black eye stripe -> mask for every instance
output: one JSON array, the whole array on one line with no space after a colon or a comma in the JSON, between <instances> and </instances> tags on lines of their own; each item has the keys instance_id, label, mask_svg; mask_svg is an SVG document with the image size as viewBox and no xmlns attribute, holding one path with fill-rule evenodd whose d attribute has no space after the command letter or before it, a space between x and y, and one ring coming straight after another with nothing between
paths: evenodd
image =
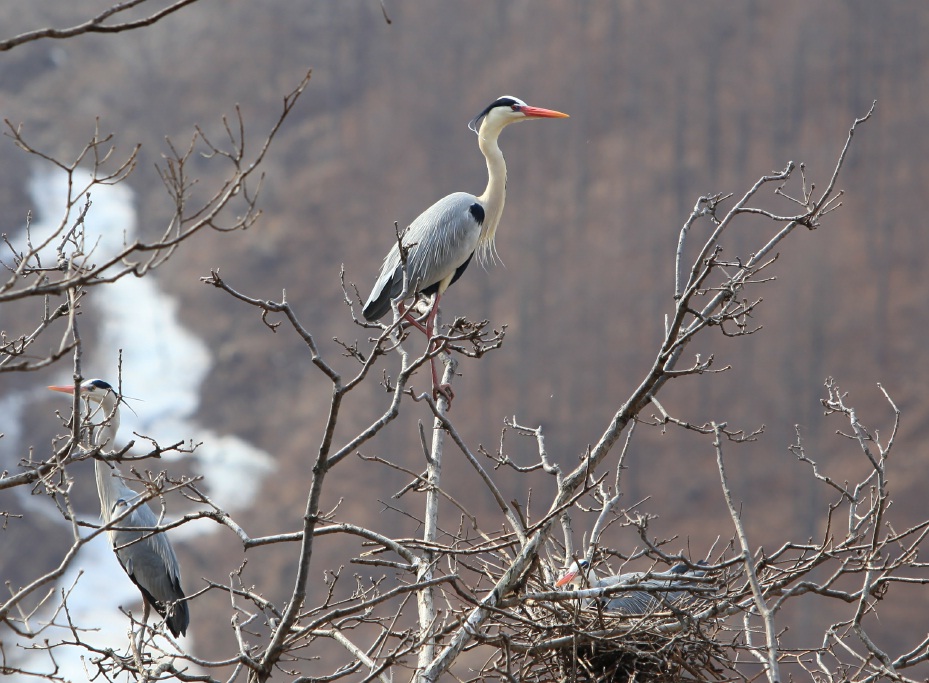
<instances>
[{"instance_id":1,"label":"black eye stripe","mask_svg":"<svg viewBox=\"0 0 929 683\"><path fill-rule=\"evenodd\" d=\"M525 104L513 97L504 96L497 99L488 106L470 121L468 127L476 133L478 132L481 122L494 108L501 107L509 107L513 112L520 112Z\"/></svg>"}]
</instances>

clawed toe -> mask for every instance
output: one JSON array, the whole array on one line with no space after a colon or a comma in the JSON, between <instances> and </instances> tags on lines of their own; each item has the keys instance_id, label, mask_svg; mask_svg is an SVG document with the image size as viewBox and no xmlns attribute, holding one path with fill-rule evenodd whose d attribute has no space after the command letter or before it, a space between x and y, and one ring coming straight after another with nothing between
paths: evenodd
<instances>
[{"instance_id":1,"label":"clawed toe","mask_svg":"<svg viewBox=\"0 0 929 683\"><path fill-rule=\"evenodd\" d=\"M441 384L433 386L433 396L434 400L438 400L440 396L445 398L448 407L450 408L452 401L454 397L454 393L450 384Z\"/></svg>"}]
</instances>

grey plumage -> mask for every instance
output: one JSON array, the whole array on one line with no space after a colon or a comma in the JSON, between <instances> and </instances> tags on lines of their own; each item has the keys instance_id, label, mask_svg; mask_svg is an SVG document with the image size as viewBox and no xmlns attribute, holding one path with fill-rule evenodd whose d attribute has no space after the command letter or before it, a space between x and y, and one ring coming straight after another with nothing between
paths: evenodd
<instances>
[{"instance_id":1,"label":"grey plumage","mask_svg":"<svg viewBox=\"0 0 929 683\"><path fill-rule=\"evenodd\" d=\"M409 250L409 279L411 286L410 295L421 293L436 295L436 303L450 284L459 278L477 250L480 262L486 262L493 253L493 242L505 202L506 184L506 164L497 142L504 127L515 122L541 118L566 118L565 113L533 107L513 96L503 96L494 101L468 124L478 136L480 149L485 157L488 171L488 183L483 195L477 196L463 192L454 193L439 200L414 220L400 239ZM390 310L390 302L402 292L402 270L399 247L395 242L383 262L374 287L363 308L363 316L370 321L376 321Z\"/></svg>"},{"instance_id":2,"label":"grey plumage","mask_svg":"<svg viewBox=\"0 0 929 683\"><path fill-rule=\"evenodd\" d=\"M100 459L95 459L95 474L103 524L108 526L128 510L128 514L107 530L108 539L122 567L141 592L146 603L165 619L170 632L176 637L185 634L189 624L189 608L181 585L180 566L170 541L164 533L150 531L159 525L159 520L147 503L136 504L142 497L125 483L117 468ZM102 380L92 379L80 384L80 394L87 410L87 419L94 422L90 428L90 445L105 451L115 450L114 443L119 424L118 396L112 386ZM74 386L54 386L49 389L73 394Z\"/></svg>"},{"instance_id":3,"label":"grey plumage","mask_svg":"<svg viewBox=\"0 0 929 683\"><path fill-rule=\"evenodd\" d=\"M582 587L587 583L590 588L609 588L614 586L635 584L653 590L631 590L597 598L591 602L592 606L599 607L607 612L614 612L629 615L642 615L678 604L692 595L686 588L696 585L688 579L703 577L706 571L697 569L691 570L683 563L674 565L667 573L679 575L681 579L657 578L644 578L650 574L646 572L634 572L611 576L600 579L585 576L589 569L589 564L586 559L572 564L555 584L558 588L566 586Z\"/></svg>"},{"instance_id":4,"label":"grey plumage","mask_svg":"<svg viewBox=\"0 0 929 683\"><path fill-rule=\"evenodd\" d=\"M478 134L479 147L485 158L488 171L488 182L484 193L479 196L461 192L451 194L438 201L414 220L400 238L407 255L409 297L421 294L434 297L424 327L412 319L400 303L400 315L413 322L424 331L431 344L439 303L446 289L461 276L475 254L482 263L493 257L495 235L505 203L506 185L506 164L497 140L504 127L514 122L542 118L566 118L566 114L551 110L532 107L515 97L503 96L494 101L469 123L469 127ZM400 248L395 241L383 262L374 286L363 307L362 314L367 321L374 322L384 316L391 308L391 302L403 293L403 271ZM453 393L448 385L440 385L433 357L431 361L434 395L443 394L450 404Z\"/></svg>"},{"instance_id":5,"label":"grey plumage","mask_svg":"<svg viewBox=\"0 0 929 683\"><path fill-rule=\"evenodd\" d=\"M152 607L163 617L167 616L167 626L175 637L185 634L189 623L189 610L180 582L179 564L172 546L164 533L152 533L148 530L159 526L159 520L147 503L141 503L115 524L117 528L108 530L110 543L122 567ZM111 478L120 490L119 497L112 505L110 514L103 517L104 524L108 524L131 508L142 498L138 493L126 486L118 472L103 473L102 476ZM107 466L98 460L95 464L99 473ZM168 604L172 609L168 615Z\"/></svg>"},{"instance_id":6,"label":"grey plumage","mask_svg":"<svg viewBox=\"0 0 929 683\"><path fill-rule=\"evenodd\" d=\"M676 604L686 595L691 595L685 590L676 590L692 584L688 584L684 577L691 576L701 577L706 573L699 570L688 572L685 564L678 564L670 569L669 573L682 575L682 581L676 581L665 579L651 579L644 581L637 581L643 575L638 572L638 576L622 575L608 577L596 581L596 587L607 587L627 583L639 583L650 588L668 588L668 591L659 590L653 591L640 590L627 592L604 598L601 602L605 611L622 613L631 615L644 614Z\"/></svg>"},{"instance_id":7,"label":"grey plumage","mask_svg":"<svg viewBox=\"0 0 929 683\"><path fill-rule=\"evenodd\" d=\"M402 237L403 244L410 247L407 265L411 292L434 295L443 281L448 280L447 287L458 279L470 263L480 236L485 213L476 196L463 192L458 192L442 198L413 221ZM390 310L391 301L403 292L403 273L399 247L396 241L384 260L377 280L363 310L364 317L370 321L378 320Z\"/></svg>"}]
</instances>

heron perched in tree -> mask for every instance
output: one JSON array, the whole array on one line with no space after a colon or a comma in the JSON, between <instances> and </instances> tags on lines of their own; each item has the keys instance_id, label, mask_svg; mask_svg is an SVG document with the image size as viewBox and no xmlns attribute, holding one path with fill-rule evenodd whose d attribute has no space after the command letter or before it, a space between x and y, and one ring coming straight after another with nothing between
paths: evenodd
<instances>
[{"instance_id":1,"label":"heron perched in tree","mask_svg":"<svg viewBox=\"0 0 929 683\"><path fill-rule=\"evenodd\" d=\"M513 96L503 96L491 103L469 123L469 128L478 134L479 148L485 157L488 171L488 184L481 196L458 191L439 200L415 219L401 236L400 241L405 251L410 297L420 294L434 297L424 326L410 316L403 303L399 302L400 314L424 332L431 343L440 299L448 287L460 278L476 253L482 265L494 257L494 239L504 207L506 188L506 165L497 141L502 129L511 123L542 118L566 118L568 114L530 106ZM378 320L390 310L392 301L403 293L404 273L400 244L395 242L385 258L372 291L363 307L363 315L370 323ZM432 365L433 389L451 401L450 387L439 384L433 359Z\"/></svg>"},{"instance_id":2,"label":"heron perched in tree","mask_svg":"<svg viewBox=\"0 0 929 683\"><path fill-rule=\"evenodd\" d=\"M123 515L107 532L110 544L124 570L142 593L144 605L143 624L147 621L149 607L153 608L166 622L169 629L175 637L186 634L189 623L189 609L181 585L180 566L171 544L164 533L151 531L159 525L159 520L147 503L137 504L142 496L125 484L118 469L97 457L94 464L103 525L107 525ZM110 384L100 379L89 379L80 384L79 394L85 406L91 446L108 451L115 450L115 437L120 423L119 396ZM52 391L74 394L75 386L49 386Z\"/></svg>"},{"instance_id":3,"label":"heron perched in tree","mask_svg":"<svg viewBox=\"0 0 929 683\"><path fill-rule=\"evenodd\" d=\"M654 572L632 572L598 579L593 575L588 560L583 559L573 562L555 583L556 589L568 586L579 589L586 586L592 588L606 588L614 586L636 584L643 587L668 590L632 590L596 599L604 611L635 615L646 614L679 601L685 596L691 594L685 589L694 584L687 579L703 577L706 571L694 569L690 571L684 563L674 565L667 573L681 577L679 579L657 578ZM705 565L702 560L697 565Z\"/></svg>"}]
</instances>

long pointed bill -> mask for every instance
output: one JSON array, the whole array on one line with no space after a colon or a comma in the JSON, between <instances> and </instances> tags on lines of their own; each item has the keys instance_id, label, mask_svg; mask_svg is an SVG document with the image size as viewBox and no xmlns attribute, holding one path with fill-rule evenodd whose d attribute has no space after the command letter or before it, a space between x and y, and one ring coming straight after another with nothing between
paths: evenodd
<instances>
[{"instance_id":1,"label":"long pointed bill","mask_svg":"<svg viewBox=\"0 0 929 683\"><path fill-rule=\"evenodd\" d=\"M568 584L577 576L578 572L577 570L571 570L562 575L554 584L556 588L560 588Z\"/></svg>"},{"instance_id":2,"label":"long pointed bill","mask_svg":"<svg viewBox=\"0 0 929 683\"><path fill-rule=\"evenodd\" d=\"M528 106L524 106L521 110L524 115L528 118L568 118L569 115L558 111Z\"/></svg>"},{"instance_id":3,"label":"long pointed bill","mask_svg":"<svg viewBox=\"0 0 929 683\"><path fill-rule=\"evenodd\" d=\"M75 389L73 385L67 386L48 386L47 388L53 391L70 394L74 395L73 394Z\"/></svg>"}]
</instances>

